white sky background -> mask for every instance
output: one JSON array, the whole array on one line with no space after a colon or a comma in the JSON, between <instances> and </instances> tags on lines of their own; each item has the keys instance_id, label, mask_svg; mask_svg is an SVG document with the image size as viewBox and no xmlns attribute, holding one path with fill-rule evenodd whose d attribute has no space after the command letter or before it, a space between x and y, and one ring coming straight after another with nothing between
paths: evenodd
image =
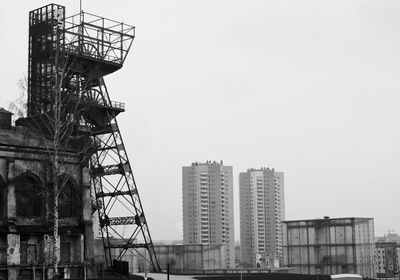
<instances>
[{"instance_id":1,"label":"white sky background","mask_svg":"<svg viewBox=\"0 0 400 280\"><path fill-rule=\"evenodd\" d=\"M153 239L182 239L181 167L196 161L223 160L225 165L232 165L234 170L235 208L235 239L239 241L238 173L252 167L272 167L285 173L286 219L354 216L375 217L375 235L382 235L390 229L399 232L400 166L400 1L321 1L284 1L190 0L116 1L84 0L83 10L136 26L136 38L122 70L105 77L111 100L126 102L126 111L118 120L138 185ZM28 35L28 12L49 3L45 1L7 1L0 7L0 77L2 89L0 107L4 107L18 96L17 80L27 73ZM79 11L79 0L57 2L66 6L67 16Z\"/></svg>"}]
</instances>

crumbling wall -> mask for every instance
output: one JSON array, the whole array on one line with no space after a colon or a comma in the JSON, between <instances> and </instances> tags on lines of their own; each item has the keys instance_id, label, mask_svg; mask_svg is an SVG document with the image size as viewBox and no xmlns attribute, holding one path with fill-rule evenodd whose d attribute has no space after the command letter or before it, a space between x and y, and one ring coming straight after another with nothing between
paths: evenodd
<instances>
[{"instance_id":1,"label":"crumbling wall","mask_svg":"<svg viewBox=\"0 0 400 280\"><path fill-rule=\"evenodd\" d=\"M48 151L41 149L39 145L22 147L18 144L29 143L18 138L26 136L16 131L11 130L4 132L0 128L0 265L6 265L7 270L0 270L0 280L5 279L13 280L22 279L32 279L34 273L39 280L44 275L42 269L50 265L52 257L51 246L52 222L52 199L51 189L53 181ZM93 261L93 237L89 173L87 169L82 167L80 158L73 154L68 154L61 168L61 173L68 178L70 186L66 188L61 200L68 198L67 207L72 207L74 211L65 211L64 215L60 217L60 231L61 265L67 265L70 274L79 276L75 267ZM24 212L19 207L25 203L36 203L40 211L33 207ZM32 189L32 184L36 184L36 192L29 196L23 188ZM95 276L89 270L87 276ZM39 200L34 202L39 195Z\"/></svg>"}]
</instances>

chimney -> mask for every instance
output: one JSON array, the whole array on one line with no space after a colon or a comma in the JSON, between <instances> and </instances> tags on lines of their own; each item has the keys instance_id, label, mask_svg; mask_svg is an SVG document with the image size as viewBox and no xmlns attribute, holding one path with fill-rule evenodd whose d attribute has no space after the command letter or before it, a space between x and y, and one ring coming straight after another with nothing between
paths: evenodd
<instances>
[{"instance_id":1,"label":"chimney","mask_svg":"<svg viewBox=\"0 0 400 280\"><path fill-rule=\"evenodd\" d=\"M11 116L13 115L12 113L8 111L3 108L0 108L0 129L12 130L11 129Z\"/></svg>"}]
</instances>

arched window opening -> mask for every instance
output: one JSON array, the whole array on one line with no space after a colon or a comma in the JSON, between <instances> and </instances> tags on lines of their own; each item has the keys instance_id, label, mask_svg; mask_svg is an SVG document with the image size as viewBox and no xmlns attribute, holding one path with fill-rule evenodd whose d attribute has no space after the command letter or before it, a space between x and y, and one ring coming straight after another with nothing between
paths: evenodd
<instances>
[{"instance_id":1,"label":"arched window opening","mask_svg":"<svg viewBox=\"0 0 400 280\"><path fill-rule=\"evenodd\" d=\"M78 189L74 180L66 175L59 178L59 185L60 191L58 203L59 203L59 218L66 218L75 217L79 215L80 211L79 212L80 206L80 198L79 194Z\"/></svg>"},{"instance_id":2,"label":"arched window opening","mask_svg":"<svg viewBox=\"0 0 400 280\"><path fill-rule=\"evenodd\" d=\"M17 215L24 217L38 217L43 216L44 212L45 200L45 193L40 180L33 175L29 174L21 175L16 179L15 188Z\"/></svg>"}]
</instances>

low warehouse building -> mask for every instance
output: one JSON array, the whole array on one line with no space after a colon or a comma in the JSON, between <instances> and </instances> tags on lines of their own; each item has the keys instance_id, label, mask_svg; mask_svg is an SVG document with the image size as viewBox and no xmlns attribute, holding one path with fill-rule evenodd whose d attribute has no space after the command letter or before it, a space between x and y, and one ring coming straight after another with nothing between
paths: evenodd
<instances>
[{"instance_id":1,"label":"low warehouse building","mask_svg":"<svg viewBox=\"0 0 400 280\"><path fill-rule=\"evenodd\" d=\"M283 229L283 242L284 266L292 267L294 273L311 274L323 274L328 275L345 273L358 274L370 278L375 278L374 263L374 224L372 218L338 218L332 219L326 217L323 219L303 220L293 221L284 221L282 225Z\"/></svg>"}]
</instances>

